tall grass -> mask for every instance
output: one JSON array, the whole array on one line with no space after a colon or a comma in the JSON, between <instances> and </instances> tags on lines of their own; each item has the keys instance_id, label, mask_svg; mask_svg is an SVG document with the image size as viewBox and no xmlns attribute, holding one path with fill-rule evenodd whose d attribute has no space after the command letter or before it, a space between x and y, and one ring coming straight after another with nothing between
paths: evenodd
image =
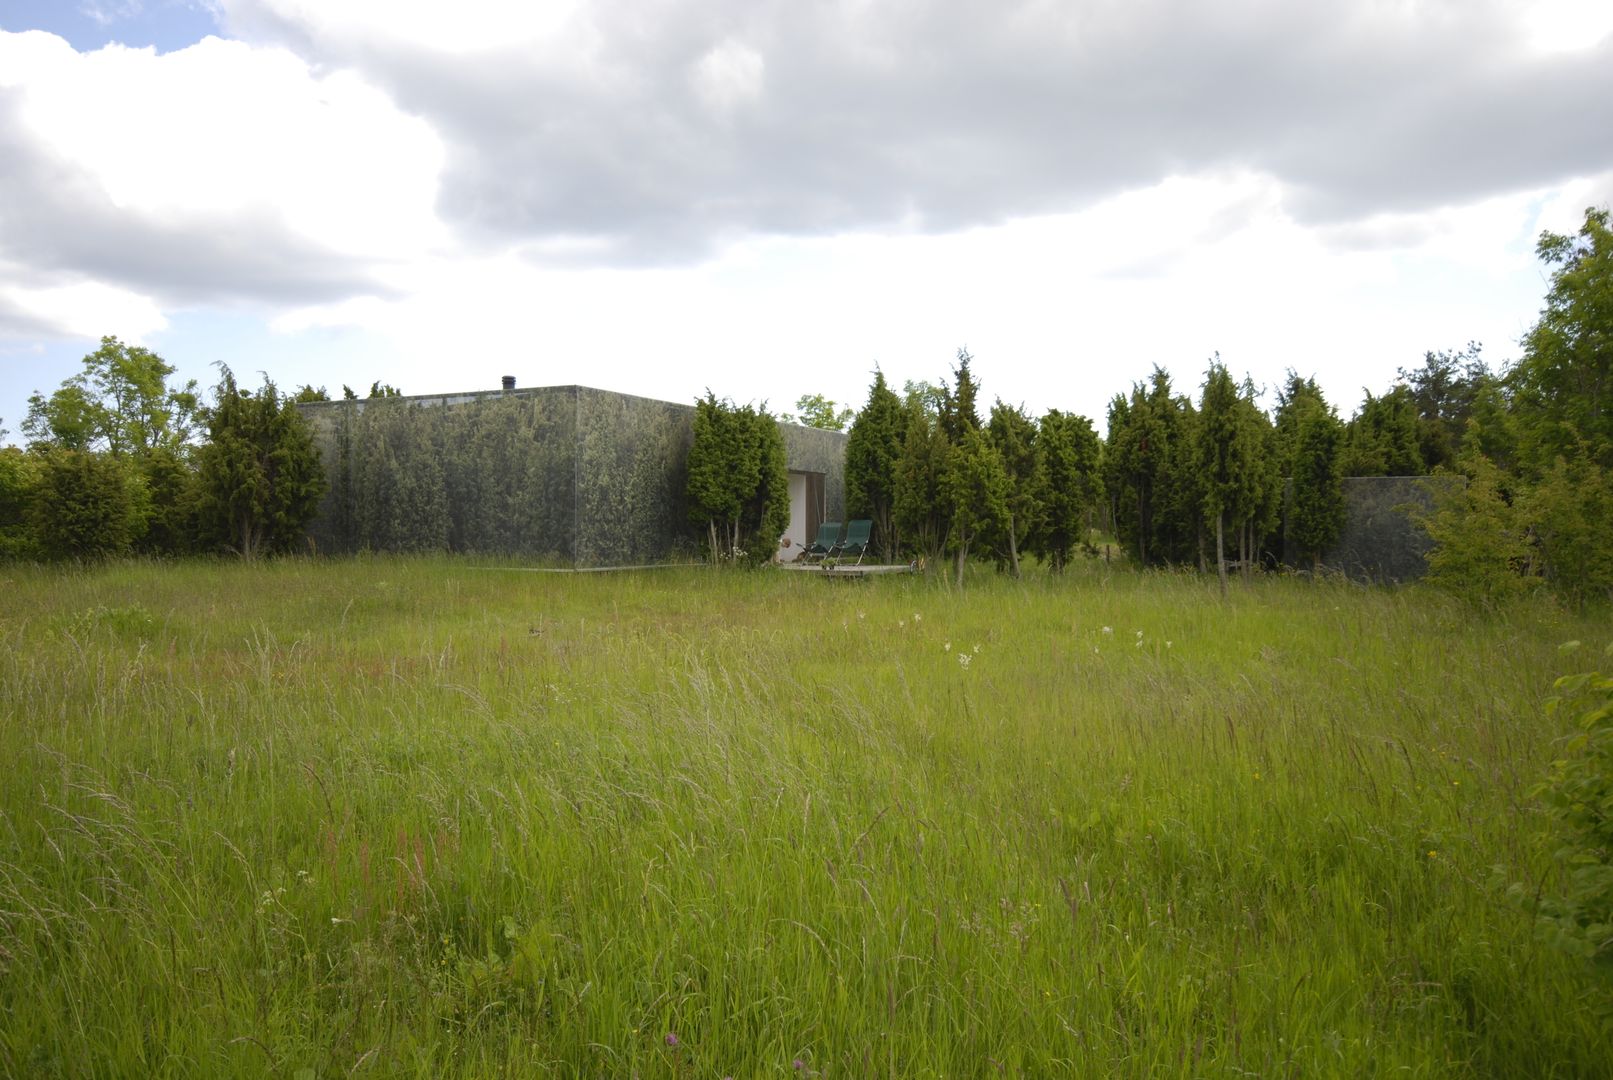
<instances>
[{"instance_id":1,"label":"tall grass","mask_svg":"<svg viewBox=\"0 0 1613 1080\"><path fill-rule=\"evenodd\" d=\"M1550 885L1550 849L1528 795L1564 733L1538 707L1564 665L1557 643L1606 631L1540 606L1479 618L1426 593L1259 580L1222 603L1200 579L1101 571L1016 582L981 575L962 593L923 578L843 583L775 573L520 574L442 560L372 560L0 571L0 725L10 764L0 774L0 1072L12 1076L568 1076L1596 1076L1613 1060L1603 991L1539 942L1528 916L1503 902L1492 875Z\"/></svg>"}]
</instances>

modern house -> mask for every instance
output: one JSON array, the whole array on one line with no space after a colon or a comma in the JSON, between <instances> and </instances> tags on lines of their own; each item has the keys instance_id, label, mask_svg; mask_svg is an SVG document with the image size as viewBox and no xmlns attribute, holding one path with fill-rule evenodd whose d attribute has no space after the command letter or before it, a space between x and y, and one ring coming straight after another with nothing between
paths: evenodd
<instances>
[{"instance_id":1,"label":"modern house","mask_svg":"<svg viewBox=\"0 0 1613 1080\"><path fill-rule=\"evenodd\" d=\"M332 487L309 531L319 551L447 551L518 556L578 567L639 565L697 553L700 533L689 521L685 487L695 408L684 405L574 385L516 389L508 376L499 391L307 403L298 406L313 430ZM843 518L845 433L781 423L789 470L792 546L806 543L822 521Z\"/></svg>"}]
</instances>

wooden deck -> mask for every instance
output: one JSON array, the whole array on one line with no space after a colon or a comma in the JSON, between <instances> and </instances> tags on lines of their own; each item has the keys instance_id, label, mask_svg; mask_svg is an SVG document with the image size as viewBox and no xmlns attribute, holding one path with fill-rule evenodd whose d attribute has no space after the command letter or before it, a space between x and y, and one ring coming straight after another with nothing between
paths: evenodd
<instances>
[{"instance_id":1,"label":"wooden deck","mask_svg":"<svg viewBox=\"0 0 1613 1080\"><path fill-rule=\"evenodd\" d=\"M839 565L820 563L781 563L781 569L792 572L815 575L819 577L847 579L898 573L915 573L915 567L909 564L866 564L859 565L848 563Z\"/></svg>"}]
</instances>

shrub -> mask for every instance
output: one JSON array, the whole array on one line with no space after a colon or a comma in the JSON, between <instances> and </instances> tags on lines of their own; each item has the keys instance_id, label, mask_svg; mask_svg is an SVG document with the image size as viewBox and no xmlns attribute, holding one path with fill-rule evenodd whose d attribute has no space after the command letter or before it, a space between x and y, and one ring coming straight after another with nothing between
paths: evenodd
<instances>
[{"instance_id":1,"label":"shrub","mask_svg":"<svg viewBox=\"0 0 1613 1080\"><path fill-rule=\"evenodd\" d=\"M1566 707L1576 710L1576 732L1567 740L1565 757L1555 762L1549 779L1533 791L1545 803L1561 843L1554 856L1562 872L1560 895L1542 898L1538 916L1553 945L1590 962L1605 975L1613 975L1613 677L1594 671L1563 677L1554 684L1558 694L1547 702L1548 715ZM1514 885L1514 896L1522 896L1522 887Z\"/></svg>"},{"instance_id":2,"label":"shrub","mask_svg":"<svg viewBox=\"0 0 1613 1080\"><path fill-rule=\"evenodd\" d=\"M138 481L124 463L106 454L56 448L42 454L38 485L31 512L39 550L48 557L91 559L126 554L144 529L136 487Z\"/></svg>"}]
</instances>

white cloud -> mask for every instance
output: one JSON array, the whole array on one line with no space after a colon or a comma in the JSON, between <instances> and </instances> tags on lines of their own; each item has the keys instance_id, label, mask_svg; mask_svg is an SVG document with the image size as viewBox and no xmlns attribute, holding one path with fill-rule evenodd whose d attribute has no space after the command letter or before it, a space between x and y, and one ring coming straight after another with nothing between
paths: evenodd
<instances>
[{"instance_id":1,"label":"white cloud","mask_svg":"<svg viewBox=\"0 0 1613 1080\"><path fill-rule=\"evenodd\" d=\"M740 42L726 39L705 53L693 68L692 81L699 96L714 113L727 114L761 96L766 62L760 53Z\"/></svg>"},{"instance_id":2,"label":"white cloud","mask_svg":"<svg viewBox=\"0 0 1613 1080\"><path fill-rule=\"evenodd\" d=\"M12 283L0 283L0 326L11 319L26 317L39 328L70 336L92 338L112 333L137 344L167 326L167 320L159 306L148 296L101 283L85 281L56 287L34 288Z\"/></svg>"}]
</instances>

